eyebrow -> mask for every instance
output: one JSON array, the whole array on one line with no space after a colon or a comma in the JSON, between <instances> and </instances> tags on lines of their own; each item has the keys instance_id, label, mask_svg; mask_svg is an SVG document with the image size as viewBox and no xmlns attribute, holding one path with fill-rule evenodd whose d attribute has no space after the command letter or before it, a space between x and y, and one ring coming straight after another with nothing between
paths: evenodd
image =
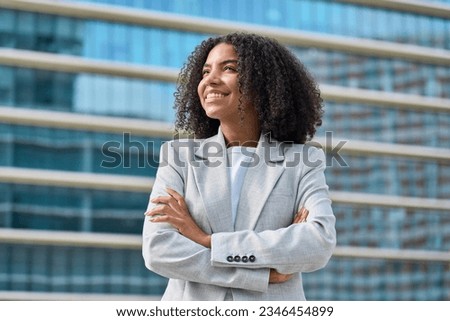
<instances>
[{"instance_id":1,"label":"eyebrow","mask_svg":"<svg viewBox=\"0 0 450 321\"><path fill-rule=\"evenodd\" d=\"M238 60L234 59L227 59L229 60L225 60L219 63L220 65L224 65L230 63L238 63ZM211 65L207 63L206 63L202 66L205 67L210 67Z\"/></svg>"}]
</instances>

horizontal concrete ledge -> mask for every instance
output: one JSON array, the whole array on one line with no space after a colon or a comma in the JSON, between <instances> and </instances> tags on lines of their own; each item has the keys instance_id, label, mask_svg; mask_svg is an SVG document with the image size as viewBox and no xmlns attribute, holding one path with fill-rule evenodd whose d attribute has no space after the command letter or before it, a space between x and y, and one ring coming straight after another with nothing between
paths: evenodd
<instances>
[{"instance_id":1,"label":"horizontal concrete ledge","mask_svg":"<svg viewBox=\"0 0 450 321\"><path fill-rule=\"evenodd\" d=\"M430 64L450 65L450 55L448 50L430 48L413 45L399 44L391 42L307 32L299 30L271 27L260 25L205 18L201 18L185 15L145 10L119 6L43 0L0 0L0 7L21 10L68 16L83 19L93 19L160 28L171 29L204 34L223 34L236 31L242 31L256 33L275 38L284 44L305 47L312 47L330 50L334 50L362 55L390 58L398 58Z\"/></svg>"},{"instance_id":2,"label":"horizontal concrete ledge","mask_svg":"<svg viewBox=\"0 0 450 321\"><path fill-rule=\"evenodd\" d=\"M435 262L450 263L450 252L438 251L415 250L380 248L376 248L349 246L337 246L333 254L335 257L342 258L369 259L394 260L405 261L428 262Z\"/></svg>"},{"instance_id":3,"label":"horizontal concrete ledge","mask_svg":"<svg viewBox=\"0 0 450 321\"><path fill-rule=\"evenodd\" d=\"M63 72L78 73L89 73L107 75L115 77L125 77L152 81L177 82L179 70L175 68L166 68L154 66L141 65L83 58L75 56L63 55L5 48L0 48L0 64L17 67L31 68ZM379 107L387 107L430 112L450 112L450 99L422 96L418 95L397 93L321 84L320 87L322 95L326 100L338 102L370 104Z\"/></svg>"},{"instance_id":4,"label":"horizontal concrete ledge","mask_svg":"<svg viewBox=\"0 0 450 321\"><path fill-rule=\"evenodd\" d=\"M442 214L450 214L450 200L446 199L439 199L415 197L388 195L369 193L364 193L340 191L331 191L330 193L332 201L335 203L341 204L356 205L366 207L378 206L383 207L413 209L434 210L443 211Z\"/></svg>"},{"instance_id":5,"label":"horizontal concrete ledge","mask_svg":"<svg viewBox=\"0 0 450 321\"><path fill-rule=\"evenodd\" d=\"M58 128L62 129L79 130L98 132L116 133L117 134L130 133L137 135L152 137L172 139L174 136L174 129L173 125L166 122L162 122L132 118L109 116L104 116L55 111L0 106L0 122L19 125Z\"/></svg>"},{"instance_id":6,"label":"horizontal concrete ledge","mask_svg":"<svg viewBox=\"0 0 450 321\"><path fill-rule=\"evenodd\" d=\"M432 17L436 17L448 19L450 16L450 6L446 4L437 2L424 1L406 0L376 0L378 1L370 0L339 0L337 1L342 2L377 8L395 10L401 12L418 14L419 15L426 15Z\"/></svg>"},{"instance_id":7,"label":"horizontal concrete ledge","mask_svg":"<svg viewBox=\"0 0 450 321\"><path fill-rule=\"evenodd\" d=\"M135 176L99 174L50 170L32 169L9 167L0 167L0 182L4 183L34 185L41 186L56 186L70 188L97 189L104 190L112 190L128 192L135 192L150 193L154 182L154 178L144 178ZM427 210L437 210L444 214L450 214L450 200L388 195L339 191L332 191L330 194L332 201L336 203L363 206L367 207L376 206L396 208L420 209Z\"/></svg>"},{"instance_id":8,"label":"horizontal concrete ledge","mask_svg":"<svg viewBox=\"0 0 450 321\"><path fill-rule=\"evenodd\" d=\"M107 248L127 248L133 250L141 250L142 244L141 235L123 235L117 234L95 233L71 232L34 230L0 228L0 243L27 244L57 246L94 247ZM429 262L437 262L450 263L450 252L381 248L374 248L350 246L337 246L333 255L339 258L353 258L376 259Z\"/></svg>"},{"instance_id":9,"label":"horizontal concrete ledge","mask_svg":"<svg viewBox=\"0 0 450 321\"><path fill-rule=\"evenodd\" d=\"M92 59L75 56L24 50L18 49L0 48L0 64L12 66L73 73L82 73L99 74L112 76L134 78L139 79L168 82L176 82L178 77L179 70L174 68L142 65L118 62L112 62L104 60Z\"/></svg>"},{"instance_id":10,"label":"horizontal concrete ledge","mask_svg":"<svg viewBox=\"0 0 450 321\"><path fill-rule=\"evenodd\" d=\"M154 180L153 178L144 178L136 176L100 174L95 173L75 172L52 170L31 169L12 167L0 167L0 182L5 183L45 186L50 186L99 190L106 190L130 192L150 192L152 188Z\"/></svg>"},{"instance_id":11,"label":"horizontal concrete ledge","mask_svg":"<svg viewBox=\"0 0 450 321\"><path fill-rule=\"evenodd\" d=\"M0 228L0 242L3 243L26 244L47 245L67 246L88 247L104 248L123 249L128 249L133 250L140 249L142 244L142 237L139 235L115 234L103 233L70 232L68 231L50 231L38 230L18 229Z\"/></svg>"},{"instance_id":12,"label":"horizontal concrete ledge","mask_svg":"<svg viewBox=\"0 0 450 321\"><path fill-rule=\"evenodd\" d=\"M313 145L319 146L332 153L333 148L338 149L334 152L339 154L345 160L345 154L368 156L368 155L400 157L417 159L418 160L431 161L448 163L450 160L450 149L406 144L400 144L379 142L360 140L342 137L332 137L332 141L328 142L326 137L315 137L311 143ZM337 147L340 143L342 145L341 150Z\"/></svg>"},{"instance_id":13,"label":"horizontal concrete ledge","mask_svg":"<svg viewBox=\"0 0 450 321\"><path fill-rule=\"evenodd\" d=\"M42 292L20 291L0 291L0 301L160 301L162 296L149 296L129 294L130 295L122 294L90 293L79 293L57 292Z\"/></svg>"},{"instance_id":14,"label":"horizontal concrete ledge","mask_svg":"<svg viewBox=\"0 0 450 321\"><path fill-rule=\"evenodd\" d=\"M450 113L450 99L423 96L419 95L394 92L390 92L357 88L344 87L325 84L321 84L320 88L323 98L327 101L342 103L362 104L369 105L380 108L394 108L414 111L431 112L441 112Z\"/></svg>"}]
</instances>

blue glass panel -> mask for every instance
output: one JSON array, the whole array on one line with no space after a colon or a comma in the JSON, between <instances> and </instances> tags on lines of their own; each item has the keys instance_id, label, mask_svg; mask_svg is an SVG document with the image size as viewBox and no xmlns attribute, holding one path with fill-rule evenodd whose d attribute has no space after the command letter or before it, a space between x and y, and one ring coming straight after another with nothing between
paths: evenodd
<instances>
[{"instance_id":1,"label":"blue glass panel","mask_svg":"<svg viewBox=\"0 0 450 321\"><path fill-rule=\"evenodd\" d=\"M4 192L0 202L2 208L0 220L0 227L23 228L45 230L61 230L102 232L126 234L141 234L144 217L143 213L147 207L149 194L151 190L150 185L148 192L141 193L133 192L86 190L74 188L48 187L44 186L13 185L0 184L0 191Z\"/></svg>"},{"instance_id":2,"label":"blue glass panel","mask_svg":"<svg viewBox=\"0 0 450 321\"><path fill-rule=\"evenodd\" d=\"M313 273L303 274L304 289L308 300L329 300L370 301L374 300L381 301L424 300L448 300L448 289L450 285L450 273L444 263L401 262L397 261L371 260L332 258L326 268Z\"/></svg>"},{"instance_id":3,"label":"blue glass panel","mask_svg":"<svg viewBox=\"0 0 450 321\"><path fill-rule=\"evenodd\" d=\"M95 133L48 128L0 125L0 166L14 166L18 167L87 172L114 174L137 175L144 177L154 177L158 166L160 146L164 140L157 138L144 137L132 135L125 133L123 135Z\"/></svg>"},{"instance_id":4,"label":"blue glass panel","mask_svg":"<svg viewBox=\"0 0 450 321\"><path fill-rule=\"evenodd\" d=\"M372 206L353 206L341 204L334 204L334 211L337 218L336 225L339 246L359 246L375 248L409 249L439 251L448 251L450 248L450 220L444 212L420 209L387 208Z\"/></svg>"},{"instance_id":5,"label":"blue glass panel","mask_svg":"<svg viewBox=\"0 0 450 321\"><path fill-rule=\"evenodd\" d=\"M10 251L10 247L4 244L0 244L0 257L3 258L0 262L0 289L7 290L9 290L10 280Z\"/></svg>"},{"instance_id":6,"label":"blue glass panel","mask_svg":"<svg viewBox=\"0 0 450 321\"><path fill-rule=\"evenodd\" d=\"M450 186L450 165L436 162L431 162L427 163L419 160L397 158L357 156L352 156L341 151L338 156L327 154L327 180L332 190L346 190L369 193L396 195L420 197L449 199Z\"/></svg>"},{"instance_id":7,"label":"blue glass panel","mask_svg":"<svg viewBox=\"0 0 450 321\"><path fill-rule=\"evenodd\" d=\"M11 48L15 47L16 43L17 35L16 37L15 22L16 16L14 12L9 10L0 10L0 47L7 47Z\"/></svg>"},{"instance_id":8,"label":"blue glass panel","mask_svg":"<svg viewBox=\"0 0 450 321\"><path fill-rule=\"evenodd\" d=\"M87 248L32 245L0 244L0 253L6 255L7 260L0 260L0 290L21 291L38 291L84 293L106 293L152 295L161 295L168 281L144 268L140 251L134 250Z\"/></svg>"},{"instance_id":9,"label":"blue glass panel","mask_svg":"<svg viewBox=\"0 0 450 321\"><path fill-rule=\"evenodd\" d=\"M83 170L82 166L83 164L82 159L83 155L80 147L71 146L71 147L47 146L34 143L31 147L29 143L22 144L17 142L14 147L14 160L15 166L47 169L66 170Z\"/></svg>"}]
</instances>

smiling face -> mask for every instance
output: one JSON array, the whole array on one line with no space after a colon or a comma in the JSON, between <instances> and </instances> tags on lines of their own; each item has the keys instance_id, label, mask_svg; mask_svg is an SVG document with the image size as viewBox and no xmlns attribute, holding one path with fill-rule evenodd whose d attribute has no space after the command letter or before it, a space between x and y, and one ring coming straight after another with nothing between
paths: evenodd
<instances>
[{"instance_id":1,"label":"smiling face","mask_svg":"<svg viewBox=\"0 0 450 321\"><path fill-rule=\"evenodd\" d=\"M238 57L234 48L231 44L219 43L210 51L205 63L202 71L203 77L198 86L198 93L202 107L203 107L208 117L219 120L221 123L226 121L239 122L240 117L238 108L241 95L239 88L239 83L237 67Z\"/></svg>"}]
</instances>

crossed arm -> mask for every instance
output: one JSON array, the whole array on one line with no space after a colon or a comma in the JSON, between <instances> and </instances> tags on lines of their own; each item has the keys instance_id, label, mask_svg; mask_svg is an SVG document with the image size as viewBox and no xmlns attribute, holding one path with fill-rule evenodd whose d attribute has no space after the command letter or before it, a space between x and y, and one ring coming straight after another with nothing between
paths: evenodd
<instances>
[{"instance_id":1,"label":"crossed arm","mask_svg":"<svg viewBox=\"0 0 450 321\"><path fill-rule=\"evenodd\" d=\"M189 210L183 197L173 189L167 188L166 191L169 195L165 196L159 196L151 200L151 202L158 205L145 213L153 223L167 223L179 231L179 233L189 239L207 248L211 248L211 236L202 230L196 223L190 214ZM269 275L269 283L282 283L287 281L292 278L293 274L283 274L278 272L272 268ZM294 217L292 224L297 224L305 222L308 215L308 210L302 207L298 213Z\"/></svg>"}]
</instances>

